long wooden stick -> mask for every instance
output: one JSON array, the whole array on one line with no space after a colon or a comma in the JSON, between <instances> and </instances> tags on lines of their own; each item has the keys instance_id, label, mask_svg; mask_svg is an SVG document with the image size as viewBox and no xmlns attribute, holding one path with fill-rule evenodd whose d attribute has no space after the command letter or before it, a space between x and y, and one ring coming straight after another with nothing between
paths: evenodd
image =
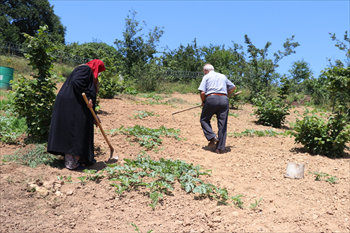
<instances>
[{"instance_id":1,"label":"long wooden stick","mask_svg":"<svg viewBox=\"0 0 350 233\"><path fill-rule=\"evenodd\" d=\"M102 127L102 126L99 121L93 109L91 108L89 108L92 114L100 129L106 141L110 148L110 158L112 158L114 150L114 149L110 143ZM85 93L82 93L82 95L87 105L88 105L88 101L86 96Z\"/></svg>"},{"instance_id":2,"label":"long wooden stick","mask_svg":"<svg viewBox=\"0 0 350 233\"><path fill-rule=\"evenodd\" d=\"M186 111L192 109L196 108L201 106L202 105L197 105L195 106L194 106L184 109L177 111L172 113L172 115L174 115L178 113ZM229 98L233 96L234 96L238 95L242 93L242 91L239 91L239 92L232 94L229 96L227 97Z\"/></svg>"},{"instance_id":3,"label":"long wooden stick","mask_svg":"<svg viewBox=\"0 0 350 233\"><path fill-rule=\"evenodd\" d=\"M194 106L184 109L177 111L172 113L172 115L185 111L196 108L201 106L202 105L198 105Z\"/></svg>"}]
</instances>

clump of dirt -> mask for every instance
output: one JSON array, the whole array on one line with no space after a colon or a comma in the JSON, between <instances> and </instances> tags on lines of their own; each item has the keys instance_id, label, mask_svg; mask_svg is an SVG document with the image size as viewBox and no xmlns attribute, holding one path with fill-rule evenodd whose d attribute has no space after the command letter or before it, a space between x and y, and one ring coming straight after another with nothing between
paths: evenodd
<instances>
[{"instance_id":1,"label":"clump of dirt","mask_svg":"<svg viewBox=\"0 0 350 233\"><path fill-rule=\"evenodd\" d=\"M350 215L349 210L349 165L350 151L346 150L344 158L334 159L319 155L312 155L307 152L290 137L227 137L224 154L214 154L215 147L208 147L199 122L200 108L191 109L172 116L172 112L190 107L200 102L199 94L174 94L160 101L164 101L174 98L186 100L188 103L169 105L150 105L135 103L134 99L127 97L101 100L101 124L106 132L113 129L138 125L154 129L163 126L181 130L181 140L164 137L161 145L155 150L147 150L131 140L124 134L107 135L115 150L114 155L119 156L118 164L122 164L124 159L135 159L142 149L154 160L165 159L180 160L199 165L212 171L212 175L202 181L227 189L230 197L240 195L244 208L237 208L231 200L229 205L221 205L213 199L201 198L194 194L187 194L176 181L170 196L166 194L154 210L150 206L150 199L141 187L126 191L124 196L119 196L105 174L103 178L95 181L81 182L81 178L88 175L83 172L67 170L61 166L55 167L42 165L34 168L1 161L0 172L0 230L4 232L135 232L134 223L142 233L151 230L155 232L300 232L349 232ZM228 123L228 133L238 133L248 129L267 130L271 127L256 124L251 105L246 104L236 110L229 109L231 113L235 113L239 117L229 116ZM95 127L95 151L97 163L88 168L100 171L109 164L110 149L100 131ZM296 163L305 165L304 179L290 179L284 177L288 162ZM335 176L338 180L333 184L323 180L316 182L315 175L308 172L322 172ZM0 143L1 156L12 153L22 146L12 145ZM153 111L157 115L134 120L134 111ZM297 116L293 110L285 122L294 122ZM261 198L263 198L255 209L248 208ZM213 119L212 125L217 133L217 121ZM304 111L302 107L295 107L300 112Z\"/></svg>"}]
</instances>

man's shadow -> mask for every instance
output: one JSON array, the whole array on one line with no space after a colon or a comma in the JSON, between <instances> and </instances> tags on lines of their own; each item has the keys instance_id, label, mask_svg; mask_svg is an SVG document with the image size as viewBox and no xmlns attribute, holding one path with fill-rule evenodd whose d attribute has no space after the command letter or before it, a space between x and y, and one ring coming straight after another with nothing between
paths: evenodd
<instances>
[{"instance_id":1,"label":"man's shadow","mask_svg":"<svg viewBox=\"0 0 350 233\"><path fill-rule=\"evenodd\" d=\"M216 147L216 145L214 145L209 147L207 146L203 146L202 149L208 151L215 153ZM233 146L226 146L224 150L223 151L222 149L220 154L223 154L231 152L231 148L233 148Z\"/></svg>"}]
</instances>

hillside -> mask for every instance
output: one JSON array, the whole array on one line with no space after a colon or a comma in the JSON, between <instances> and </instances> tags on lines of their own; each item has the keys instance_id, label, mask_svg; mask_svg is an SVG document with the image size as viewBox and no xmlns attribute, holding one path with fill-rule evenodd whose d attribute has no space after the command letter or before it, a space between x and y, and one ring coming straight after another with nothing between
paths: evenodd
<instances>
[{"instance_id":1,"label":"hillside","mask_svg":"<svg viewBox=\"0 0 350 233\"><path fill-rule=\"evenodd\" d=\"M101 99L99 115L103 128L107 131L118 128L139 125L151 128L167 127L181 130L180 137L185 140L163 137L161 146L156 150L145 151L152 159L159 160L160 158L185 161L212 170L212 175L201 177L204 181L227 189L230 197L241 194L244 208L239 208L233 205L220 205L215 199L199 198L197 194L187 194L176 181L174 189L163 198L153 211L149 205L151 202L143 187L133 189L120 198L107 178L82 184L78 178L87 174L43 165L34 169L12 163L3 163L0 167L0 227L3 232L136 232L131 223L136 224L141 232L152 230L156 232L320 232L349 232L350 215L349 210L349 168L350 150L343 158L335 159L307 153L300 144L294 144L294 138L281 136L273 137L228 137L224 154L214 154L214 147L209 148L200 126L199 119L201 109L197 108L177 114L172 117L171 113L200 103L199 94L174 94L165 96L162 102L169 100L173 105L147 105L141 102L145 98L122 95L112 99ZM272 128L256 124L251 105L245 104L237 110L229 110L236 116L229 116L228 133L241 132L247 129L268 130ZM119 156L118 164L123 164L123 159L134 159L144 149L131 137L121 134L108 134L108 138L115 149L114 154ZM99 171L105 167L110 154L109 148L102 135L96 127L95 134L95 150L97 163L89 168ZM284 178L288 162L305 164L305 178L300 180ZM315 181L315 175L308 172L324 172L336 177L338 181L334 184L324 181ZM0 144L2 156L12 153L22 146L16 145ZM28 183L40 184L50 192L28 192ZM134 120L135 111L153 111L156 115ZM286 122L294 122L297 116L293 109ZM261 198L263 199L255 209L245 208ZM288 129L288 123L284 129L274 129L274 131L282 131ZM295 110L303 111L303 107L296 107ZM212 121L212 126L216 129L216 121ZM72 179L72 183L66 181L68 177ZM65 182L58 180L61 176Z\"/></svg>"}]
</instances>

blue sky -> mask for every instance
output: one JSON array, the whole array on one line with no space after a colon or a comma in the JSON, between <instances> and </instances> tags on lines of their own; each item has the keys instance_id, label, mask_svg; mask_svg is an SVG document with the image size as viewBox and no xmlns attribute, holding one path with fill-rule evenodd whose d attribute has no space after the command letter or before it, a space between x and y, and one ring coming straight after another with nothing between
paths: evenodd
<instances>
[{"instance_id":1,"label":"blue sky","mask_svg":"<svg viewBox=\"0 0 350 233\"><path fill-rule=\"evenodd\" d=\"M162 51L167 46L171 49L175 49L181 45L186 45L190 43L196 38L198 46L221 45L232 46L234 42L243 46L246 53L243 35L247 34L255 46L262 49L269 40L272 44L269 50L269 57L273 59L273 53L279 50L283 50L283 43L294 34L294 41L299 42L300 46L296 48L296 53L284 58L277 64L281 65L276 71L281 74L288 74L293 62L302 59L309 63L315 77L329 65L327 58L344 60L346 54L337 48L328 33L335 33L339 39L343 40L344 31L350 31L350 4L348 0L338 1L111 1L99 1L83 0L77 1L49 0L50 4L54 6L54 11L61 19L62 24L67 27L66 36L66 43L77 42L82 43L91 42L95 39L113 46L116 39L123 39L122 33L125 27L125 19L132 7L137 13L136 18L139 22L146 21L149 28L164 27L164 33L160 40L158 50Z\"/></svg>"}]
</instances>

